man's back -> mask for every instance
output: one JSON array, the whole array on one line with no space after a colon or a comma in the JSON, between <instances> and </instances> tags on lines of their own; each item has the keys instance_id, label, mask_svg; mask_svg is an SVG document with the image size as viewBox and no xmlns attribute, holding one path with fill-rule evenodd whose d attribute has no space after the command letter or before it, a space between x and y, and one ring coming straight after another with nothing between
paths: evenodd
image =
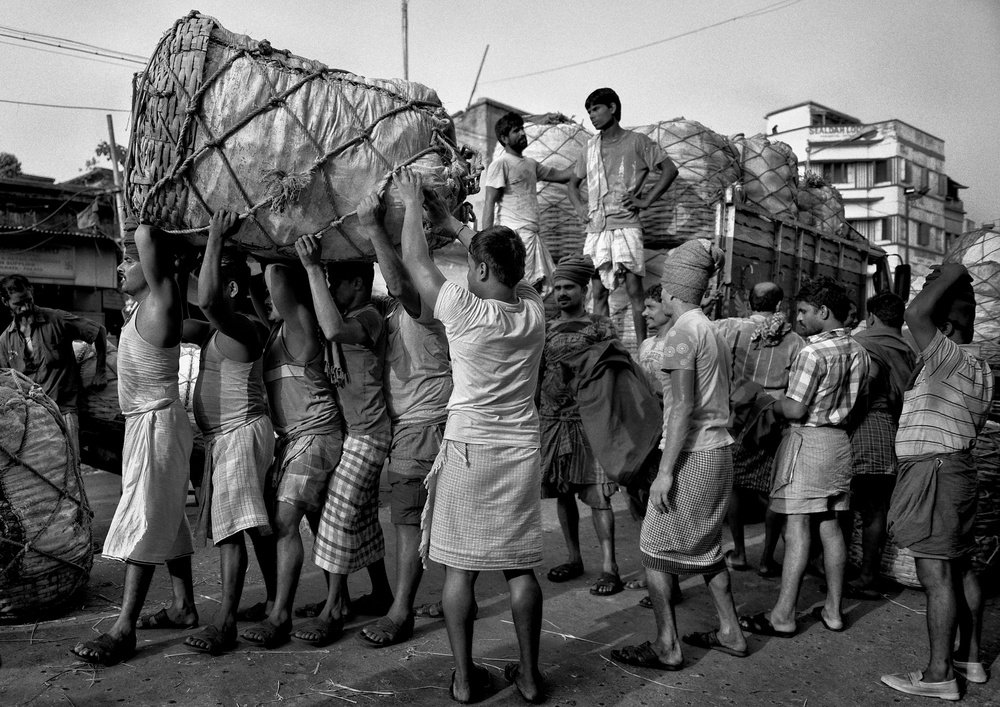
<instances>
[{"instance_id":1,"label":"man's back","mask_svg":"<svg viewBox=\"0 0 1000 707\"><path fill-rule=\"evenodd\" d=\"M804 345L802 338L782 319L776 323L774 315L755 313L745 318L736 317L719 320L714 323L732 354L732 382L734 386L748 381L757 383L775 397L782 394L787 386L790 369L795 358Z\"/></svg>"}]
</instances>

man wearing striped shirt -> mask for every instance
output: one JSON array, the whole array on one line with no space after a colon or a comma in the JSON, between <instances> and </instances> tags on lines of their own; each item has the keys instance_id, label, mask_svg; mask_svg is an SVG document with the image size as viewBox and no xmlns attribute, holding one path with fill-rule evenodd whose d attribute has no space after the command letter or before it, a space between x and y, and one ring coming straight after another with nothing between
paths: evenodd
<instances>
[{"instance_id":1,"label":"man wearing striped shirt","mask_svg":"<svg viewBox=\"0 0 1000 707\"><path fill-rule=\"evenodd\" d=\"M797 631L795 607L809 556L812 525L817 525L822 544L828 590L825 605L813 612L829 631L844 630L840 604L846 555L845 543L835 514L848 509L852 464L849 439L844 427L868 374L869 360L865 350L851 338L843 323L848 316L850 301L844 289L830 277L819 277L806 284L798 294L797 323L807 342L792 365L786 394L777 402L777 412L790 422L777 452L771 495L771 509L786 516L786 545L779 597L772 611L740 618L743 629L760 634L790 638Z\"/></svg>"},{"instance_id":2,"label":"man wearing striped shirt","mask_svg":"<svg viewBox=\"0 0 1000 707\"><path fill-rule=\"evenodd\" d=\"M961 699L955 674L961 674L969 683L983 683L988 679L978 652L984 605L978 580L970 561L976 547L973 529L978 497L977 472L971 451L985 423L993 396L994 381L989 365L979 358L978 351L967 345L972 341L976 299L965 266L948 263L933 269L921 291L906 310L905 319L921 353L912 388L905 393L896 444L899 467L897 483L889 506L889 531L898 546L908 549L915 559L917 577L926 592L930 658L925 670L882 676L883 684L905 693L951 700ZM958 629L958 648L952 647Z\"/></svg>"}]
</instances>

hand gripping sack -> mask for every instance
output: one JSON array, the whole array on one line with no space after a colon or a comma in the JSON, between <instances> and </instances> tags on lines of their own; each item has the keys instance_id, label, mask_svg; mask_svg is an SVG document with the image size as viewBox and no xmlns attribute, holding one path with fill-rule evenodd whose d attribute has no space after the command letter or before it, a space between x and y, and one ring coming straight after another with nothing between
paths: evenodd
<instances>
[{"instance_id":1,"label":"hand gripping sack","mask_svg":"<svg viewBox=\"0 0 1000 707\"><path fill-rule=\"evenodd\" d=\"M373 247L361 233L355 210L360 201L372 191L385 189L394 171L409 164L422 175L424 186L438 193L453 209L477 188L478 172L471 151L455 145L453 123L433 90L404 80L369 79L276 49L268 43L227 31L213 18L194 12L176 22L159 42L147 66L134 82L131 136L125 171L125 201L131 215L203 246L211 214L224 208L246 217L234 240L247 251L265 258L296 259L294 241L304 233L322 233L322 260L374 260ZM392 189L386 200L385 226L397 244L404 210Z\"/></svg>"}]
</instances>

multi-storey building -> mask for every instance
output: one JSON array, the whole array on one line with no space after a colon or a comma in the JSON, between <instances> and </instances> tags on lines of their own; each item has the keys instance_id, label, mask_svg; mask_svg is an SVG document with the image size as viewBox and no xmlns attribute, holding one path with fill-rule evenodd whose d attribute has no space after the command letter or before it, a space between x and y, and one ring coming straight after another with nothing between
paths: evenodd
<instances>
[{"instance_id":1,"label":"multi-storey building","mask_svg":"<svg viewBox=\"0 0 1000 707\"><path fill-rule=\"evenodd\" d=\"M799 158L800 172L809 169L822 175L843 194L846 220L859 233L886 251L892 261L910 264L915 277L923 276L930 265L941 261L949 242L969 228L959 190L966 188L946 175L944 140L897 119L867 122L813 102L807 102L770 112L766 117L769 137L788 143Z\"/></svg>"}]
</instances>

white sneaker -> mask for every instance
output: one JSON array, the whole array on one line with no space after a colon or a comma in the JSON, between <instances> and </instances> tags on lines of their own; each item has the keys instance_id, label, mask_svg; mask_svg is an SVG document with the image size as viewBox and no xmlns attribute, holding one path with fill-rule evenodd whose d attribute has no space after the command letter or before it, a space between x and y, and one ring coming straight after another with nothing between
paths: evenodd
<instances>
[{"instance_id":1,"label":"white sneaker","mask_svg":"<svg viewBox=\"0 0 1000 707\"><path fill-rule=\"evenodd\" d=\"M881 681L891 688L907 694L944 699L954 701L961 700L956 679L939 682L922 682L922 672L915 672L886 675L881 676Z\"/></svg>"},{"instance_id":2,"label":"white sneaker","mask_svg":"<svg viewBox=\"0 0 1000 707\"><path fill-rule=\"evenodd\" d=\"M967 682L980 684L987 683L988 677L984 665L980 662L965 662L954 660L953 665L954 671L963 677Z\"/></svg>"}]
</instances>

